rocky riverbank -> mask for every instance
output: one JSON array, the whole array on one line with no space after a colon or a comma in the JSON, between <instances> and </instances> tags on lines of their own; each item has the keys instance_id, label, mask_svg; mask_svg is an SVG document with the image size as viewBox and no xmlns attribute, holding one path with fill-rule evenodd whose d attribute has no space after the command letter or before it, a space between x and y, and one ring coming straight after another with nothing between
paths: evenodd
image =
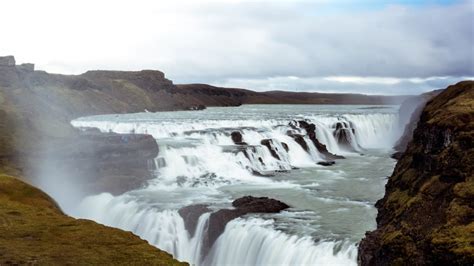
<instances>
[{"instance_id":1,"label":"rocky riverbank","mask_svg":"<svg viewBox=\"0 0 474 266\"><path fill-rule=\"evenodd\" d=\"M413 135L413 139L407 146L386 186L385 196L375 204L378 210L376 230L368 233L359 246L359 264L365 265L474 265L474 94L474 81L465 81L449 87L426 104Z\"/></svg>"}]
</instances>

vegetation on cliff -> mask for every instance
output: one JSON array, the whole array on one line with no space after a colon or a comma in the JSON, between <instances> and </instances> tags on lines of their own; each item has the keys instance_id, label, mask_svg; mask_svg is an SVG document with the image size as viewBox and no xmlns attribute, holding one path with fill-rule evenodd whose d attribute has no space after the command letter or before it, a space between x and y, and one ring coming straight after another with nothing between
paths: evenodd
<instances>
[{"instance_id":1,"label":"vegetation on cliff","mask_svg":"<svg viewBox=\"0 0 474 266\"><path fill-rule=\"evenodd\" d=\"M359 262L363 265L472 265L474 261L474 104L474 81L465 81L449 87L437 96L428 102L422 113L412 140L397 165L386 186L386 195L375 204L379 212L377 218L377 230L368 233L359 245Z\"/></svg>"},{"instance_id":2,"label":"vegetation on cliff","mask_svg":"<svg viewBox=\"0 0 474 266\"><path fill-rule=\"evenodd\" d=\"M77 265L122 265L126 264L145 265L187 265L174 260L170 255L155 248L131 233L107 227L88 220L74 219L63 214L54 201L43 192L11 176L0 174L0 265L8 264L19 265L27 264L56 265L72 264Z\"/></svg>"}]
</instances>

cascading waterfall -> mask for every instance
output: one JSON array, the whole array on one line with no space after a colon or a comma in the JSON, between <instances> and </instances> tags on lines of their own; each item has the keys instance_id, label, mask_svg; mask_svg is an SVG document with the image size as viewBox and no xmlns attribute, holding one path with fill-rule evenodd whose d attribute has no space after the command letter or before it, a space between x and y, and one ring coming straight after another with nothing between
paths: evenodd
<instances>
[{"instance_id":1,"label":"cascading waterfall","mask_svg":"<svg viewBox=\"0 0 474 266\"><path fill-rule=\"evenodd\" d=\"M124 230L130 231L140 236L151 244L174 255L177 259L194 263L198 263L201 259L201 248L203 233L206 228L206 223L209 217L209 213L203 214L199 219L194 237L191 237L185 228L184 222L182 218L176 210L164 210L160 211L152 206L144 206L139 203L124 196L115 197L108 193L104 193L99 195L86 198L81 204L75 214L77 217L86 217L94 220L106 225L120 228Z\"/></svg>"},{"instance_id":2,"label":"cascading waterfall","mask_svg":"<svg viewBox=\"0 0 474 266\"><path fill-rule=\"evenodd\" d=\"M158 166L163 164L170 165L176 170L165 169L161 172L181 171L181 173L161 175L168 177L185 176L189 178L202 176L210 172L219 175L228 176L225 171L234 174L237 170L235 166L260 173L278 170L289 170L293 167L303 167L314 166L314 162L324 160L307 136L303 138L309 148L308 153L293 139L287 135L288 131L295 130L288 125L288 121L206 121L189 121L187 127L180 123L171 126L169 122L157 123L145 123L117 121L85 120L80 119L72 122L75 127L84 128L97 128L103 132L149 134L156 138L161 149L166 151L160 155ZM354 115L307 117L307 121L316 125L316 137L321 143L325 144L330 152L337 154L344 154L355 151L360 152L362 148L379 148L390 149L397 137L396 122L398 117L394 114L359 114ZM354 134L350 129L353 150L348 150L345 146L340 144L335 136L335 124L344 122L353 126ZM249 146L244 148L234 147L229 134L234 131L239 131ZM274 158L268 149L262 146L260 140L271 139L280 159ZM283 147L285 144L290 148L287 152ZM225 166L221 165L218 161L226 162ZM232 152L233 156L224 155ZM223 166L220 170L216 168Z\"/></svg>"},{"instance_id":3,"label":"cascading waterfall","mask_svg":"<svg viewBox=\"0 0 474 266\"><path fill-rule=\"evenodd\" d=\"M225 191L245 186L278 191L285 189L297 191L292 194L313 193L312 188L320 187L314 181L300 184L291 180L269 178L277 172L287 172L297 168L319 169L316 175L338 176L338 180L345 180L342 169L335 171L315 164L325 158L316 148L304 130L291 127L288 123L293 119L277 117L265 120L245 119L204 119L188 118L181 120L149 118L150 114L143 114L147 118L120 116L101 116L75 120L71 122L77 128L96 128L103 132L150 134L156 139L159 146L159 155L155 160L156 176L145 188L116 196L106 193L85 198L79 207L71 212L73 216L91 219L107 225L131 231L159 248L172 254L178 259L197 265L356 265L356 243L346 237L334 238L329 234L327 240L294 234L280 229L274 218L254 217L238 218L228 223L223 233L214 244L208 254L203 254L202 245L210 213L206 213L200 216L193 236L186 230L183 218L178 213L179 208L196 203L216 204L227 207L232 197ZM327 114L299 116L297 120L303 120L316 125L316 137L330 152L357 159L367 149L389 150L396 139L398 132L396 126L398 119L396 113L372 113L368 114ZM350 146L341 144L336 133L337 123L343 123L350 140ZM229 135L235 131L240 132L246 145L235 145ZM341 213L348 209L343 202L332 199L323 204L333 204ZM303 135L304 141L308 147L307 151L292 137L292 133ZM360 207L362 213L368 207Z\"/></svg>"},{"instance_id":4,"label":"cascading waterfall","mask_svg":"<svg viewBox=\"0 0 474 266\"><path fill-rule=\"evenodd\" d=\"M265 220L256 218L244 219L239 218L232 221L227 225L225 233L221 236L204 264L217 266L222 265L356 265L355 261L357 252L355 246L344 242L324 241L316 243L311 238L307 237L290 236L280 231L276 231L272 227L273 220Z\"/></svg>"},{"instance_id":5,"label":"cascading waterfall","mask_svg":"<svg viewBox=\"0 0 474 266\"><path fill-rule=\"evenodd\" d=\"M116 227L133 232L157 247L172 254L179 260L186 261L196 265L355 265L356 245L339 241L321 241L317 243L309 237L292 236L274 229L272 220L265 220L257 218L243 219L239 218L232 221L227 225L224 233L220 236L207 257L202 252L202 243L210 213L205 213L199 217L194 236L191 237L184 224L182 217L174 210L167 210L159 211L151 206L145 207L125 196L114 197L106 193L86 198L79 207L75 215L95 220L103 224Z\"/></svg>"}]
</instances>

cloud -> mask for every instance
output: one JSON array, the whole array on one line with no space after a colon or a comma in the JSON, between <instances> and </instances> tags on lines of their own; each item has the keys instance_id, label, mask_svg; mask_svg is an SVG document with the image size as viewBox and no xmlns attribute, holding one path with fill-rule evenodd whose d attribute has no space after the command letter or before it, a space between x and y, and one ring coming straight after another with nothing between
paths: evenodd
<instances>
[{"instance_id":1,"label":"cloud","mask_svg":"<svg viewBox=\"0 0 474 266\"><path fill-rule=\"evenodd\" d=\"M277 77L246 79L227 79L213 82L213 85L217 86L228 87L246 88L258 91L287 90L305 92L347 93L355 93L385 95L414 95L433 90L444 88L463 80L474 80L474 77L440 77L418 78L399 78L377 77L305 77L303 78L290 76L288 77Z\"/></svg>"},{"instance_id":2,"label":"cloud","mask_svg":"<svg viewBox=\"0 0 474 266\"><path fill-rule=\"evenodd\" d=\"M237 0L217 1L150 1L142 0L66 1L52 0L36 1L19 0L2 2L0 6L4 11L0 17L0 28L3 37L0 43L0 53L15 54L19 62L33 61L38 68L61 73L80 73L90 69L119 69L123 70L160 69L178 83L191 82L221 83L225 80L269 80L277 82L270 77L297 77L301 80L318 80L331 84L368 86L386 83L395 83L395 79L426 79L431 77L452 76L474 76L473 25L474 12L470 1L439 5L407 5L395 4L371 7L371 1L364 1L362 5L351 4L351 1L254 1Z\"/></svg>"}]
</instances>

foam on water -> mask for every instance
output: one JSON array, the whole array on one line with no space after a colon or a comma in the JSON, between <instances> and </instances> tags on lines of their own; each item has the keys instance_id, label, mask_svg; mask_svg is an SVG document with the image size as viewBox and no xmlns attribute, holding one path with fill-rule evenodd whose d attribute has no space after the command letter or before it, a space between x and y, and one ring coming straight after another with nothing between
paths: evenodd
<instances>
[{"instance_id":1,"label":"foam on water","mask_svg":"<svg viewBox=\"0 0 474 266\"><path fill-rule=\"evenodd\" d=\"M264 119L256 119L261 107L248 107L250 115L242 111L234 113L212 109L210 114L190 112L103 116L83 118L72 121L73 126L80 128L97 128L103 132L152 134L159 146L159 155L154 161L157 177L150 181L147 187L116 196L106 193L87 197L71 214L78 217L91 219L104 224L133 232L157 247L171 253L178 259L197 265L356 265L357 250L355 241L342 238L316 241L308 235L294 234L277 226L276 216L239 218L228 223L223 234L218 239L207 256L203 254L202 243L208 225L209 213L202 215L199 219L195 235L191 236L185 228L183 219L178 213L178 208L196 203L228 204L233 198L224 191L233 187L257 190L263 188L279 191L292 189L298 193L318 193L311 198L322 204L333 204L337 207L331 213L343 214L352 207L373 208L372 203L341 197L319 196L321 187L348 179L346 171L340 169L326 168L315 164L324 159L308 137L303 137L310 150L306 151L287 133L306 134L303 130L296 129L288 124L292 120L306 120L316 125L316 137L321 143L325 144L330 152L358 159L365 149L381 149L389 151L400 131L395 127L398 121L396 113L304 113L288 117L289 108L274 116L275 109ZM270 177L276 171L290 171L296 167L317 169L317 176L326 178L303 183ZM349 131L351 142L349 148L338 143L335 132L337 122L344 122L351 127ZM293 221L315 221L319 214L307 209L293 209L287 213L279 214L289 219L296 214L305 216ZM232 131L239 131L248 145L240 146L234 144L230 136ZM260 142L269 138L274 154ZM342 159L338 164L345 164ZM313 229L319 226L312 224Z\"/></svg>"},{"instance_id":2,"label":"foam on water","mask_svg":"<svg viewBox=\"0 0 474 266\"><path fill-rule=\"evenodd\" d=\"M304 237L292 236L274 229L272 225L274 221L254 218L249 219L235 219L227 224L224 234L220 236L205 263L207 265L314 265L356 265L357 250L355 245L339 241L320 241L317 243L309 237Z\"/></svg>"}]
</instances>

